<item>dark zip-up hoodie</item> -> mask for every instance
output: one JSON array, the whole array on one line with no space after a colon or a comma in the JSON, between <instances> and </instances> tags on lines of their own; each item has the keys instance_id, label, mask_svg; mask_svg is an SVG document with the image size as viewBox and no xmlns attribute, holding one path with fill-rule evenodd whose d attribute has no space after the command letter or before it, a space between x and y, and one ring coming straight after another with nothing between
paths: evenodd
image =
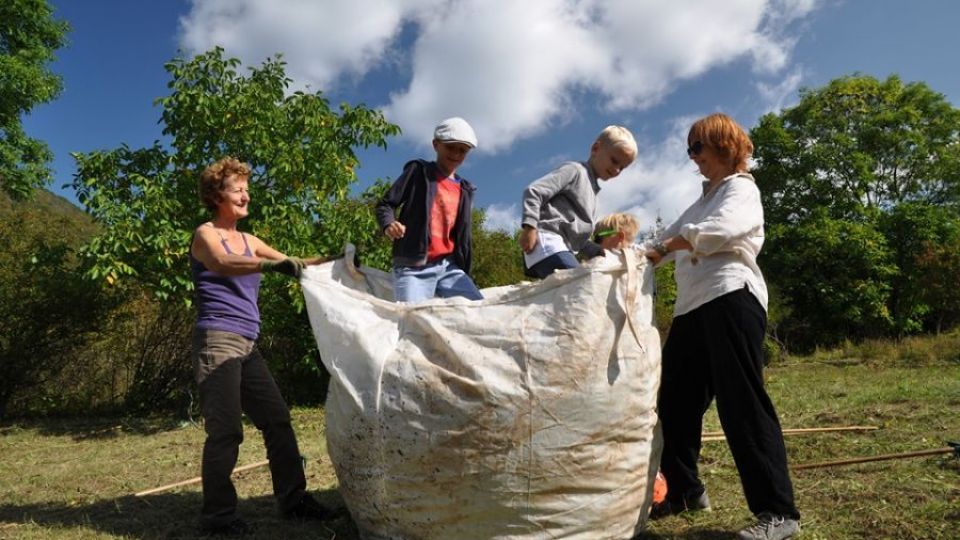
<instances>
[{"instance_id":1,"label":"dark zip-up hoodie","mask_svg":"<svg viewBox=\"0 0 960 540\"><path fill-rule=\"evenodd\" d=\"M381 231L395 221L400 221L406 228L406 234L401 238L393 241L393 265L398 266L421 266L427 263L427 254L430 238L430 214L437 189L438 169L436 163L423 160L412 160L405 164L401 175L376 205L376 218ZM464 272L469 274L472 260L472 200L475 187L457 174L461 189L457 216L452 233L454 245L453 260ZM399 215L394 214L399 207Z\"/></svg>"}]
</instances>

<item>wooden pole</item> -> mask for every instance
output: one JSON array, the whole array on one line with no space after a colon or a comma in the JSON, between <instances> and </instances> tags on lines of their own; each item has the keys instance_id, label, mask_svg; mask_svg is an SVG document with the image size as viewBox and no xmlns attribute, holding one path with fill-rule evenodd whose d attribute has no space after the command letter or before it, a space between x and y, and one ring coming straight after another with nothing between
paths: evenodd
<instances>
[{"instance_id":1,"label":"wooden pole","mask_svg":"<svg viewBox=\"0 0 960 540\"><path fill-rule=\"evenodd\" d=\"M140 497L156 493L183 486L201 482L202 478L198 476L187 480L161 486L136 493L133 496ZM233 474L264 466L269 464L269 460L265 460L239 467L238 467L233 470Z\"/></svg>"},{"instance_id":2,"label":"wooden pole","mask_svg":"<svg viewBox=\"0 0 960 540\"><path fill-rule=\"evenodd\" d=\"M854 458L832 461L803 464L789 467L791 471L837 466L860 463L888 460L935 455L957 452L957 449L953 447L945 447L937 449L874 456L859 458Z\"/></svg>"},{"instance_id":3,"label":"wooden pole","mask_svg":"<svg viewBox=\"0 0 960 540\"><path fill-rule=\"evenodd\" d=\"M783 429L784 436L812 433L834 432L855 431L869 431L879 429L879 426L842 426L838 427L802 428ZM725 440L724 432L705 432L702 436L702 442L720 441Z\"/></svg>"}]
</instances>

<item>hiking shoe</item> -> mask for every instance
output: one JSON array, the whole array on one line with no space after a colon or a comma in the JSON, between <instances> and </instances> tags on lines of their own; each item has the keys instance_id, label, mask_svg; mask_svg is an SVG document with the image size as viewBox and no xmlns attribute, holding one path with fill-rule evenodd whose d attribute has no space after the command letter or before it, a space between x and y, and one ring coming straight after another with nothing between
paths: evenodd
<instances>
[{"instance_id":1,"label":"hiking shoe","mask_svg":"<svg viewBox=\"0 0 960 540\"><path fill-rule=\"evenodd\" d=\"M231 521L226 523L215 525L202 525L200 529L202 534L206 536L242 537L253 532L254 528L241 519L236 518Z\"/></svg>"},{"instance_id":2,"label":"hiking shoe","mask_svg":"<svg viewBox=\"0 0 960 540\"><path fill-rule=\"evenodd\" d=\"M324 520L333 516L333 512L328 508L319 503L309 493L305 493L296 505L285 513L285 517L292 519L311 520Z\"/></svg>"},{"instance_id":3,"label":"hiking shoe","mask_svg":"<svg viewBox=\"0 0 960 540\"><path fill-rule=\"evenodd\" d=\"M709 499L705 491L699 495L690 499L684 498L678 501L671 501L669 498L659 503L654 503L651 508L650 515L650 520L658 520L673 515L689 511L704 511L708 512L712 511Z\"/></svg>"},{"instance_id":4,"label":"hiking shoe","mask_svg":"<svg viewBox=\"0 0 960 540\"><path fill-rule=\"evenodd\" d=\"M758 520L755 524L741 530L737 536L738 540L782 540L791 538L800 531L800 524L798 520L770 513L762 513L757 516Z\"/></svg>"}]
</instances>

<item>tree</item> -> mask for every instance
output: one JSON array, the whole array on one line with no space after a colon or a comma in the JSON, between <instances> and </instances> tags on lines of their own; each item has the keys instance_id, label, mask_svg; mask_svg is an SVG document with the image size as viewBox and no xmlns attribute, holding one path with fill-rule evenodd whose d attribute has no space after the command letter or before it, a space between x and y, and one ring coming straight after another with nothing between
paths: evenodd
<instances>
[{"instance_id":1,"label":"tree","mask_svg":"<svg viewBox=\"0 0 960 540\"><path fill-rule=\"evenodd\" d=\"M78 273L74 247L93 233L88 219L65 201L45 192L41 192L33 200L17 202L0 193L0 245L5 246L0 252L0 373L0 419L4 416L11 401L56 378L58 373L76 360L77 352L91 335L102 327L113 303L101 289L82 279Z\"/></svg>"},{"instance_id":2,"label":"tree","mask_svg":"<svg viewBox=\"0 0 960 540\"><path fill-rule=\"evenodd\" d=\"M523 256L516 241L517 230L513 234L500 230L487 230L484 226L486 219L486 211L480 207L473 210L472 232L473 236L473 267L471 273L479 288L493 287L514 284L529 278L524 275L522 260Z\"/></svg>"},{"instance_id":3,"label":"tree","mask_svg":"<svg viewBox=\"0 0 960 540\"><path fill-rule=\"evenodd\" d=\"M227 154L252 164L251 184L254 202L245 226L285 253L308 255L315 251L336 253L355 230L343 227L343 235L331 235L326 232L340 226L325 211L347 198L349 186L356 181L354 147L386 144L386 138L400 132L377 111L341 103L339 114L332 111L322 93L286 92L291 80L285 76L284 63L277 57L250 71L246 78L236 72L240 60L223 58L223 50L218 48L190 59L176 58L165 66L171 75L171 95L156 100L162 107L163 133L170 137L170 149L155 141L153 147L133 150L125 146L114 150L74 155L79 169L72 183L80 201L103 227L105 232L87 246L89 276L112 283L131 276L148 285L160 297L189 302L190 283L187 256L192 229L210 217L197 201L197 179L204 166Z\"/></svg>"},{"instance_id":4,"label":"tree","mask_svg":"<svg viewBox=\"0 0 960 540\"><path fill-rule=\"evenodd\" d=\"M941 242L928 242L924 244L925 249L919 254L919 280L923 285L922 298L929 309L927 316L933 331L939 334L946 327L960 323L960 234L960 230Z\"/></svg>"},{"instance_id":5,"label":"tree","mask_svg":"<svg viewBox=\"0 0 960 540\"><path fill-rule=\"evenodd\" d=\"M34 188L45 185L50 179L50 172L47 166L52 154L43 142L28 137L22 128L21 117L30 112L35 105L49 102L58 96L61 90L61 79L46 67L53 58L53 52L63 46L68 27L65 22L54 20L51 9L46 0L4 0L0 5L0 191L17 198L31 194Z\"/></svg>"},{"instance_id":6,"label":"tree","mask_svg":"<svg viewBox=\"0 0 960 540\"><path fill-rule=\"evenodd\" d=\"M886 239L870 225L830 218L822 212L807 219L802 225L776 224L768 227L766 244L759 261L766 277L781 295L780 320L777 328L778 338L789 348L800 351L808 351L819 345L834 345L846 339L883 336L887 331L891 322L888 306L891 283L897 273Z\"/></svg>"},{"instance_id":7,"label":"tree","mask_svg":"<svg viewBox=\"0 0 960 540\"><path fill-rule=\"evenodd\" d=\"M890 308L897 334L901 335L933 330L944 321L943 299L954 296L948 292L955 280L952 273L947 271L951 257L948 250L960 239L960 217L955 209L925 203L912 202L900 204L879 216L878 228L885 236L893 254L898 274L891 284ZM931 291L939 291L931 296Z\"/></svg>"},{"instance_id":8,"label":"tree","mask_svg":"<svg viewBox=\"0 0 960 540\"><path fill-rule=\"evenodd\" d=\"M917 201L935 205L959 206L960 202L960 111L922 82L904 84L896 75L881 81L868 76L851 76L837 79L820 89L802 91L800 104L779 113L765 115L751 132L758 164L754 172L761 190L768 223L795 223L801 221L815 209L827 209L829 217L839 219L862 220L870 210L885 210L907 201Z\"/></svg>"},{"instance_id":9,"label":"tree","mask_svg":"<svg viewBox=\"0 0 960 540\"><path fill-rule=\"evenodd\" d=\"M799 105L764 117L751 132L757 164L753 171L763 198L768 237L763 266L772 285L783 294L784 317L776 329L780 337L808 347L835 342L842 336L897 335L919 332L932 327L930 283L921 281L921 276L931 277L929 259L920 260L928 245L939 244L956 224L960 200L960 111L922 82L904 84L896 75L880 81L871 77L858 75L836 79L823 88L802 91Z\"/></svg>"},{"instance_id":10,"label":"tree","mask_svg":"<svg viewBox=\"0 0 960 540\"><path fill-rule=\"evenodd\" d=\"M362 247L375 244L369 193L353 201L348 196L350 186L355 183L356 147L385 146L387 137L400 133L379 111L344 103L334 112L321 93L287 92L291 81L285 74L285 65L278 56L250 69L245 76L238 73L239 59L224 58L223 49L218 48L190 59L176 58L168 63L170 95L161 98L163 133L169 137L169 146L156 142L149 148L131 149L125 145L113 150L74 154L78 171L72 183L80 202L102 227L102 232L83 248L85 274L93 280L121 286L128 283L150 289L158 299L190 305L192 287L187 256L194 227L211 218L197 198L198 176L205 166L223 156L233 156L251 165L252 210L241 226L289 255L337 254L348 240ZM262 343L271 364L291 366L293 370L318 372L316 352L305 313L290 306L302 306L303 298L295 282L273 274L265 277L260 307L263 324ZM154 381L150 388L164 388L163 381ZM270 357L271 344L280 344Z\"/></svg>"}]
</instances>

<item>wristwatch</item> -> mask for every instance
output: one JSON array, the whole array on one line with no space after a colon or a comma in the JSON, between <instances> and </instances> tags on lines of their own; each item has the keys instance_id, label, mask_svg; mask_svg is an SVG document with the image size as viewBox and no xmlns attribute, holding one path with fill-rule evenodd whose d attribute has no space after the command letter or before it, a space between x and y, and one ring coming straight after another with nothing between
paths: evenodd
<instances>
[{"instance_id":1,"label":"wristwatch","mask_svg":"<svg viewBox=\"0 0 960 540\"><path fill-rule=\"evenodd\" d=\"M652 248L655 251L662 257L667 255L670 252L662 241L661 241L654 244Z\"/></svg>"}]
</instances>

